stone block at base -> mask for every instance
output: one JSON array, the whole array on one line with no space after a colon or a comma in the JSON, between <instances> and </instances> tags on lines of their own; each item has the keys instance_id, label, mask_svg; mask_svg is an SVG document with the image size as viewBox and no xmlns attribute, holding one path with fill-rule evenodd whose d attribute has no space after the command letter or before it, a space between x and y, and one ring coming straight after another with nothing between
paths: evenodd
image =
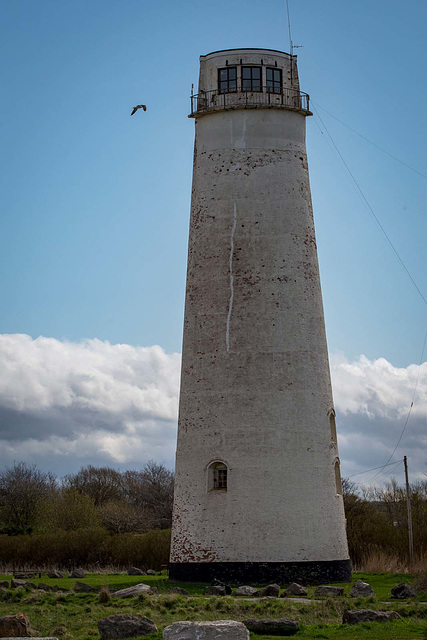
<instances>
[{"instance_id":1,"label":"stone block at base","mask_svg":"<svg viewBox=\"0 0 427 640\"><path fill-rule=\"evenodd\" d=\"M249 631L242 623L229 620L218 620L220 621L198 622L175 622L164 629L163 634L163 640L249 640Z\"/></svg>"}]
</instances>

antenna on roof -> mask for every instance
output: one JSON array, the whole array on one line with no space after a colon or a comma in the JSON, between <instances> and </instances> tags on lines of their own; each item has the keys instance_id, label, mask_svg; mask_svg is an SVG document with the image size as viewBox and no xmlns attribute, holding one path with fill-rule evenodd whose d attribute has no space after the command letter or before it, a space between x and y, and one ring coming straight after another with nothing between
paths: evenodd
<instances>
[{"instance_id":1,"label":"antenna on roof","mask_svg":"<svg viewBox=\"0 0 427 640\"><path fill-rule=\"evenodd\" d=\"M289 0L286 0L287 13L288 23L289 46L290 48L290 55L293 56L293 45L291 33L291 24L290 19L289 4Z\"/></svg>"},{"instance_id":2,"label":"antenna on roof","mask_svg":"<svg viewBox=\"0 0 427 640\"><path fill-rule=\"evenodd\" d=\"M292 40L291 29L290 15L289 6L289 0L286 0L287 13L288 23L288 29L289 41L290 53L291 57L293 57L295 48L300 48L304 46L302 45L294 45Z\"/></svg>"}]
</instances>

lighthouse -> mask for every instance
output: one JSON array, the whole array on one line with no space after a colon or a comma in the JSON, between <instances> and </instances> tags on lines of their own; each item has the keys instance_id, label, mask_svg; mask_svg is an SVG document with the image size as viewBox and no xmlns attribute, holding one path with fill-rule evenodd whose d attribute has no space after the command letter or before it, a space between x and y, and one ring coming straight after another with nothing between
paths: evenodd
<instances>
[{"instance_id":1,"label":"lighthouse","mask_svg":"<svg viewBox=\"0 0 427 640\"><path fill-rule=\"evenodd\" d=\"M296 57L280 51L261 49L232 49L201 56L198 92L192 96L191 113L196 128L189 242L170 573L172 579L194 581L222 580L241 584L298 581L308 584L350 580L350 572L337 441L305 141L306 117L310 115L308 95L300 91Z\"/></svg>"}]
</instances>

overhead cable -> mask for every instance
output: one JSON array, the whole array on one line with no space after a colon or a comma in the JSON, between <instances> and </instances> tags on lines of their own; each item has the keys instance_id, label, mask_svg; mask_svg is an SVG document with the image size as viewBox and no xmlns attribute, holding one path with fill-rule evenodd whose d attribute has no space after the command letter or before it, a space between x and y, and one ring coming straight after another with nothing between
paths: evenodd
<instances>
[{"instance_id":1,"label":"overhead cable","mask_svg":"<svg viewBox=\"0 0 427 640\"><path fill-rule=\"evenodd\" d=\"M385 467L383 466L389 466L397 464L395 463L397 462L393 462L385 465L384 465L369 469L347 476L348 479L366 473L383 468Z\"/></svg>"},{"instance_id":2,"label":"overhead cable","mask_svg":"<svg viewBox=\"0 0 427 640\"><path fill-rule=\"evenodd\" d=\"M400 163L407 168L424 178L427 179L427 175L423 173L381 147L348 125L340 119L323 107L318 103L311 100L311 104L315 104L326 113L337 121L352 132L357 135L370 144L388 156Z\"/></svg>"},{"instance_id":3,"label":"overhead cable","mask_svg":"<svg viewBox=\"0 0 427 640\"><path fill-rule=\"evenodd\" d=\"M426 331L423 344L420 360L418 367L417 377L413 392L411 404L402 430L397 442L394 448L392 453L386 463L382 468L383 470L387 466L397 449L401 441L407 427L412 411L414 403L420 376L422 361L423 363L424 353L425 349L427 340L427 331ZM372 477L370 481L376 478L382 472L380 471Z\"/></svg>"},{"instance_id":4,"label":"overhead cable","mask_svg":"<svg viewBox=\"0 0 427 640\"><path fill-rule=\"evenodd\" d=\"M324 122L315 107L313 107L317 115L333 145L362 198L383 234L394 253L416 289L423 301L427 305L427 300L411 274L408 268L395 247L369 202L356 179L350 169Z\"/></svg>"}]
</instances>

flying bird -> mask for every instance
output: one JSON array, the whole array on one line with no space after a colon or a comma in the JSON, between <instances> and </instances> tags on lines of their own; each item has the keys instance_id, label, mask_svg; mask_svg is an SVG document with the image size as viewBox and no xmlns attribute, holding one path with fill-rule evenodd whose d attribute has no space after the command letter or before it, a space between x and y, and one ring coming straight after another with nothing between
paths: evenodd
<instances>
[{"instance_id":1,"label":"flying bird","mask_svg":"<svg viewBox=\"0 0 427 640\"><path fill-rule=\"evenodd\" d=\"M133 116L138 110L142 108L145 112L147 110L147 106L145 105L136 105L138 106L134 106L132 111L131 116Z\"/></svg>"}]
</instances>

